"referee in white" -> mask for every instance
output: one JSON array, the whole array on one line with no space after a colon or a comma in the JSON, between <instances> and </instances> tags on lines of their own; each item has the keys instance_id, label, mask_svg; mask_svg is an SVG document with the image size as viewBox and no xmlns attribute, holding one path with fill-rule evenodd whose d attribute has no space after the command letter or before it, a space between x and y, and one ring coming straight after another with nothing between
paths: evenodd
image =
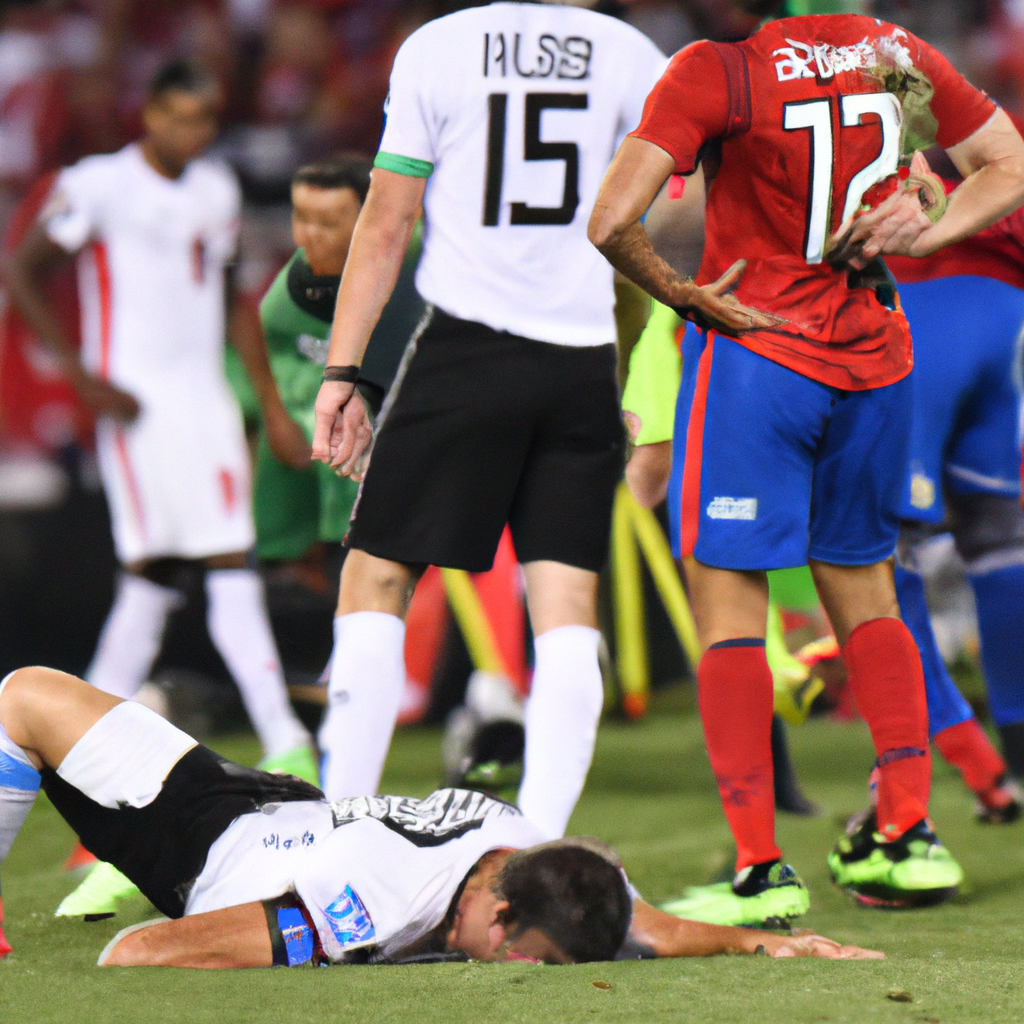
<instances>
[{"instance_id":1,"label":"referee in white","mask_svg":"<svg viewBox=\"0 0 1024 1024\"><path fill-rule=\"evenodd\" d=\"M578 7L502 2L458 12L427 24L407 38L394 60L384 135L342 280L323 385L318 396L314 457L351 472L367 432L364 409L353 391L366 343L392 289L422 205L427 229L415 285L430 307L409 348L405 372L389 396L355 514L340 589L328 710L318 738L326 756L322 785L330 799L377 792L404 684L404 617L416 580L428 564L479 571L489 570L502 530L508 522L524 574L535 645L535 672L526 710L525 772L518 800L523 813L548 837L561 837L586 779L602 704L596 621L596 580L607 555L613 494L623 472L625 443L617 392L613 271L586 239L587 221L607 166L623 136L640 120L644 100L667 61L648 39L622 22ZM694 291L694 304L727 320L734 314L713 287Z\"/></svg>"}]
</instances>

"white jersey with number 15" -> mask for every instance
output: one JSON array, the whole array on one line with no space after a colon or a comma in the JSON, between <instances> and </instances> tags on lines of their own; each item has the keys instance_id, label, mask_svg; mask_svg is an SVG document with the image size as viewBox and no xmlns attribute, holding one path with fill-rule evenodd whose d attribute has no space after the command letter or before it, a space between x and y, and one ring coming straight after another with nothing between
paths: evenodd
<instances>
[{"instance_id":1,"label":"white jersey with number 15","mask_svg":"<svg viewBox=\"0 0 1024 1024\"><path fill-rule=\"evenodd\" d=\"M429 177L424 202L427 233L415 284L424 298L450 314L533 339L568 345L594 345L615 342L612 269L586 238L587 223L604 174L622 138L638 124L646 96L666 66L666 59L646 37L623 22L582 9L542 4L501 2L458 12L426 24L407 39L396 56L391 76L386 125L375 166L402 173Z\"/></svg>"}]
</instances>

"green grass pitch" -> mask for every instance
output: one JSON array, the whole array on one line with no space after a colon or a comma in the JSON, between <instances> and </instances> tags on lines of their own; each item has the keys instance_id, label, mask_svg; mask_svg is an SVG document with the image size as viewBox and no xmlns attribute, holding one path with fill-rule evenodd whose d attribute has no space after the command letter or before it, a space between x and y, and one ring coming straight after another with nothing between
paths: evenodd
<instances>
[{"instance_id":1,"label":"green grass pitch","mask_svg":"<svg viewBox=\"0 0 1024 1024\"><path fill-rule=\"evenodd\" d=\"M968 878L962 894L950 905L910 913L858 909L830 885L824 860L846 814L862 807L872 754L865 726L814 721L790 733L798 768L808 794L829 809L812 821L783 817L778 825L782 847L812 889L812 908L805 925L837 939L880 948L889 956L885 962L845 963L743 957L556 967L468 964L381 968L363 967L227 972L95 969L97 953L118 928L151 915L143 900L128 906L116 920L92 924L52 919L53 908L74 882L59 871L73 839L47 801L39 801L4 867L4 901L14 954L0 963L0 1021L25 1024L115 1022L226 1024L258 1022L465 1022L471 1024L630 1022L707 1022L711 1024L875 1024L989 1024L1024 1021L1024 968L1021 953L1024 924L1024 825L982 826L973 821L970 798L951 769L937 763L932 810L939 834L961 860ZM704 882L730 859L730 843L704 753L698 720L680 688L640 724L608 723L602 728L593 770L570 831L598 835L617 846L635 883L654 902L674 895L686 884ZM427 793L438 780L438 733L409 729L397 735L384 784L389 792ZM252 764L258 752L253 739L229 736L213 744L229 755ZM909 992L912 1002L891 1001L889 992Z\"/></svg>"}]
</instances>

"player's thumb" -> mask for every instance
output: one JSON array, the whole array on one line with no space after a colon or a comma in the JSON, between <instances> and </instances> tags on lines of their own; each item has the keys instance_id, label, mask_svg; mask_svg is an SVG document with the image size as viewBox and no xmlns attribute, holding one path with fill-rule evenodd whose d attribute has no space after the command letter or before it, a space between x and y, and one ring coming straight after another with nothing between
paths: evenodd
<instances>
[{"instance_id":1,"label":"player's thumb","mask_svg":"<svg viewBox=\"0 0 1024 1024\"><path fill-rule=\"evenodd\" d=\"M737 285L745 270L747 265L746 259L739 259L716 281L710 286L710 290L717 295L723 294Z\"/></svg>"},{"instance_id":2,"label":"player's thumb","mask_svg":"<svg viewBox=\"0 0 1024 1024\"><path fill-rule=\"evenodd\" d=\"M335 419L335 415L317 409L315 413L315 425L311 459L329 464L331 455L330 442Z\"/></svg>"}]
</instances>

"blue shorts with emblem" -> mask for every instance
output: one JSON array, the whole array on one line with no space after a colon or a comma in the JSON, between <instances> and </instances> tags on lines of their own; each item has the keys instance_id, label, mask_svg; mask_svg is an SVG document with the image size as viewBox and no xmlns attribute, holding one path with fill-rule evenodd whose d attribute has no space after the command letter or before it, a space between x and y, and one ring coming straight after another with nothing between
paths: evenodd
<instances>
[{"instance_id":1,"label":"blue shorts with emblem","mask_svg":"<svg viewBox=\"0 0 1024 1024\"><path fill-rule=\"evenodd\" d=\"M911 385L908 378L876 390L849 392L829 387L773 362L714 332L704 335L689 326L683 341L683 378L676 412L672 477L667 497L675 552L715 567L740 570L773 569L805 565L808 559L843 565L869 565L892 556L898 532L897 499L905 480L909 445Z\"/></svg>"},{"instance_id":2,"label":"blue shorts with emblem","mask_svg":"<svg viewBox=\"0 0 1024 1024\"><path fill-rule=\"evenodd\" d=\"M899 286L900 299L911 327L914 344L913 405L909 478L900 497L900 517L930 523L940 522L944 517L943 489L959 493L992 493L1015 497L1020 494L1021 436L1021 327L1024 320L1024 291L994 279L974 276L956 276Z\"/></svg>"}]
</instances>

